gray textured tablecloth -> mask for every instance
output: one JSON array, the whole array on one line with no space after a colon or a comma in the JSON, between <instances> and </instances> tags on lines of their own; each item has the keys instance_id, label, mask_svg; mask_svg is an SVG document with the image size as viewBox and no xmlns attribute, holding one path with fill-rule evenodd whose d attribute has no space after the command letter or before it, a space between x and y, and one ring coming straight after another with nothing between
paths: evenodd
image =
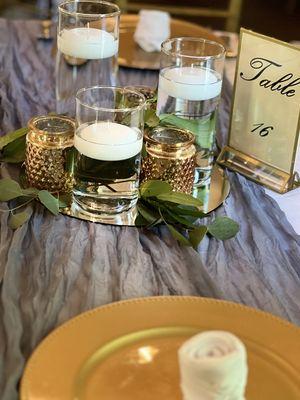
<instances>
[{"instance_id":1,"label":"gray textured tablecloth","mask_svg":"<svg viewBox=\"0 0 300 400\"><path fill-rule=\"evenodd\" d=\"M53 216L39 205L35 207L30 221L14 232L7 227L8 212L1 212L0 251L0 275L1 287L0 312L0 399L13 400L18 398L17 386L26 360L43 337L63 322L88 309L121 299L154 295L189 295L208 296L236 301L271 312L300 325L300 240L275 202L266 195L263 188L236 174L230 173L231 193L225 204L216 211L215 215L227 215L240 222L240 232L236 238L223 242L206 238L201 244L197 252L190 248L180 247L169 234L166 228L160 228L154 232L134 228L106 226L83 222L64 216ZM52 44L36 40L39 29L37 23L0 20L0 124L1 134L26 124L30 117L54 110L54 86ZM123 69L119 72L121 84L154 84L157 78L155 73ZM219 140L224 142L228 126L228 117L231 88L225 85L220 115ZM2 166L2 175L6 176L9 172Z\"/></svg>"}]
</instances>

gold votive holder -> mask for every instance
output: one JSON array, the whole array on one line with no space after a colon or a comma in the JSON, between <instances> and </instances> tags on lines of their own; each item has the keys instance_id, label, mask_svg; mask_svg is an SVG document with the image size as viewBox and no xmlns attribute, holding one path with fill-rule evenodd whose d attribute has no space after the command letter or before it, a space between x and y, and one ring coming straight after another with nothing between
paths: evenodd
<instances>
[{"instance_id":1,"label":"gold votive holder","mask_svg":"<svg viewBox=\"0 0 300 400\"><path fill-rule=\"evenodd\" d=\"M67 166L67 162L72 150L74 142L75 121L69 117L59 116L40 116L31 119L28 124L29 131L26 137L26 148L25 169L27 182L29 186L42 190L47 190L51 192L69 192L72 188L73 180L71 172Z\"/></svg>"},{"instance_id":2,"label":"gold votive holder","mask_svg":"<svg viewBox=\"0 0 300 400\"><path fill-rule=\"evenodd\" d=\"M172 187L174 191L183 192L191 195L193 187L195 170L195 159L196 149L194 145L194 135L190 132L181 129L170 127L158 127L144 133L146 155L142 161L141 181L144 182L148 180L162 180L168 182Z\"/></svg>"}]
</instances>

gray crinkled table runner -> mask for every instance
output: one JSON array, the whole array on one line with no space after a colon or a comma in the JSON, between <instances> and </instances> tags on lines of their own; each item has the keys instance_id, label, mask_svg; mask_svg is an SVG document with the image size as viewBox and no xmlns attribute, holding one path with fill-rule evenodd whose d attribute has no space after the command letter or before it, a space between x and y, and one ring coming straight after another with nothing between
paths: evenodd
<instances>
[{"instance_id":1,"label":"gray crinkled table runner","mask_svg":"<svg viewBox=\"0 0 300 400\"><path fill-rule=\"evenodd\" d=\"M269 311L300 325L300 240L275 202L265 194L264 189L236 174L229 173L232 189L231 194L223 206L216 211L215 215L227 215L240 222L240 232L236 238L225 242L219 242L212 238L203 240L197 252L192 249L179 246L164 227L152 232L133 228L106 226L89 223L63 216L54 217L40 206L35 207L30 221L13 233L7 226L8 213L1 213L0 250L0 276L1 282L0 317L0 399L13 400L18 398L17 386L26 360L42 338L54 328L72 317L88 309L121 299L154 295L187 295L208 296L235 301ZM36 40L38 25L32 22L0 20L0 128L2 133L26 124L30 117L54 110L54 88L52 44ZM120 84L156 84L157 77L156 73L122 69L120 73ZM225 84L220 113L219 141L224 143L228 126L228 116L231 92L229 85ZM2 176L15 173L14 169L2 167Z\"/></svg>"}]
</instances>

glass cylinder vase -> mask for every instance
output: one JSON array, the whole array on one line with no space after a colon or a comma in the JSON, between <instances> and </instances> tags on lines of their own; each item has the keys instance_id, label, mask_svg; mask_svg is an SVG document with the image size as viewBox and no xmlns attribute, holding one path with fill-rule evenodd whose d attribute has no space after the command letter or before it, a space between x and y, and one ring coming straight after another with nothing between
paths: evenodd
<instances>
[{"instance_id":1,"label":"glass cylinder vase","mask_svg":"<svg viewBox=\"0 0 300 400\"><path fill-rule=\"evenodd\" d=\"M57 110L59 114L75 115L75 96L77 91L82 88L97 85L107 85L112 86L116 85L118 65L117 61L119 42L119 24L120 8L115 4L100 0L79 1L74 0L63 2L59 7L59 16L57 40L56 79L56 88Z\"/></svg>"},{"instance_id":2,"label":"glass cylinder vase","mask_svg":"<svg viewBox=\"0 0 300 400\"><path fill-rule=\"evenodd\" d=\"M112 215L128 211L137 203L140 168L140 162L143 139L144 117L145 98L142 94L128 89L116 87L92 87L80 90L76 97L76 118L77 126L74 145L76 150L74 170L75 184L73 190L74 200L83 211L95 214L101 214L104 220L106 214L108 220Z\"/></svg>"},{"instance_id":3,"label":"glass cylinder vase","mask_svg":"<svg viewBox=\"0 0 300 400\"><path fill-rule=\"evenodd\" d=\"M221 92L225 50L221 44L203 39L182 37L167 40L162 44L161 59L161 67L159 78L157 109L157 114L173 114L180 118L189 119L193 127L192 131L195 136L195 144L197 148L195 182L195 186L201 186L209 183L212 168L217 112Z\"/></svg>"}]
</instances>

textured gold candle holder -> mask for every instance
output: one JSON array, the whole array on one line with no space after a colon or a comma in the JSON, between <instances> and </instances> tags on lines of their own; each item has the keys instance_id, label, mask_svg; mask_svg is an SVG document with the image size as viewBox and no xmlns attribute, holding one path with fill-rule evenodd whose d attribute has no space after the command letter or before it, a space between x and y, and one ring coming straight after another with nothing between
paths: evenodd
<instances>
[{"instance_id":1,"label":"textured gold candle holder","mask_svg":"<svg viewBox=\"0 0 300 400\"><path fill-rule=\"evenodd\" d=\"M42 190L47 190L51 192L67 192L71 190L73 182L72 181L71 171L68 171L66 166L69 152L70 152L74 143L74 139L75 121L70 118L61 116L40 116L30 120L28 124L29 131L26 137L26 153L25 166L27 182L29 186Z\"/></svg>"},{"instance_id":2,"label":"textured gold candle holder","mask_svg":"<svg viewBox=\"0 0 300 400\"><path fill-rule=\"evenodd\" d=\"M174 191L182 192L191 194L193 188L195 169L195 159L196 149L194 145L194 135L186 130L170 127L159 127L145 133L144 137L145 141L146 157L143 157L141 177L142 182L149 180L163 180L168 182L172 187Z\"/></svg>"}]
</instances>

